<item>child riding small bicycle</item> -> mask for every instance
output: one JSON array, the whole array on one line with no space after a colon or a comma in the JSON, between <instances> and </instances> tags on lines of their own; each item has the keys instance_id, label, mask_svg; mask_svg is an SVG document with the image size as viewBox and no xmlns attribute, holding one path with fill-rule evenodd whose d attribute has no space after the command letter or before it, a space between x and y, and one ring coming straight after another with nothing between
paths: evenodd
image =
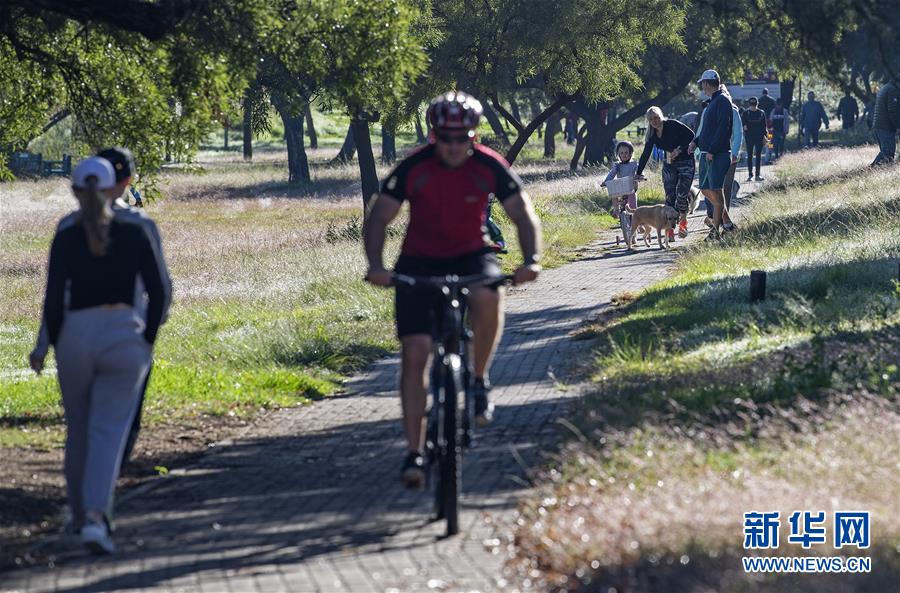
<instances>
[{"instance_id":1,"label":"child riding small bicycle","mask_svg":"<svg viewBox=\"0 0 900 593\"><path fill-rule=\"evenodd\" d=\"M627 244L629 243L630 233L630 216L626 210L626 205L632 210L637 209L637 199L636 195L637 185L636 175L638 163L632 160L634 149L633 145L627 141L619 141L616 146L616 153L619 160L613 165L600 187L607 187L607 182L616 179L630 178L633 182L633 191L627 194L614 196L611 212L612 216L620 220Z\"/></svg>"}]
</instances>

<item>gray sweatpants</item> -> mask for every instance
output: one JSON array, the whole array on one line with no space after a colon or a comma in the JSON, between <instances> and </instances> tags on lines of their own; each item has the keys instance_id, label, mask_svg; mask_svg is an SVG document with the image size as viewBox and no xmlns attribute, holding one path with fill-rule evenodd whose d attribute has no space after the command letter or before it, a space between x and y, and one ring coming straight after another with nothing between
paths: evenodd
<instances>
[{"instance_id":1,"label":"gray sweatpants","mask_svg":"<svg viewBox=\"0 0 900 593\"><path fill-rule=\"evenodd\" d=\"M82 521L87 510L102 512L111 517L111 504L121 458L129 427L135 413L143 379L149 368L151 347L143 338L144 323L131 308L95 308L66 312L61 332L56 345L57 366L67 425L65 465L68 498L75 520Z\"/></svg>"}]
</instances>

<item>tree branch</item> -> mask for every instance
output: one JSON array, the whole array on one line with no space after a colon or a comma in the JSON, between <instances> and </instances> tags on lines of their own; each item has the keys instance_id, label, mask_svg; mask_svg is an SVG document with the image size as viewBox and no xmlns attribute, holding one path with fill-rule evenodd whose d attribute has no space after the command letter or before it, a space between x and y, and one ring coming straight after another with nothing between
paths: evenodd
<instances>
[{"instance_id":1,"label":"tree branch","mask_svg":"<svg viewBox=\"0 0 900 593\"><path fill-rule=\"evenodd\" d=\"M506 159L509 163L513 163L524 145L531 136L548 118L559 110L563 105L572 100L573 96L564 94L559 96L555 102L545 109L526 126L520 132L516 140L507 152Z\"/></svg>"},{"instance_id":2,"label":"tree branch","mask_svg":"<svg viewBox=\"0 0 900 593\"><path fill-rule=\"evenodd\" d=\"M494 108L515 128L520 135L525 131L525 126L509 112L505 109L499 101L496 93L488 95Z\"/></svg>"},{"instance_id":3,"label":"tree branch","mask_svg":"<svg viewBox=\"0 0 900 593\"><path fill-rule=\"evenodd\" d=\"M653 97L637 103L608 123L608 126L613 134L621 130L627 126L638 117L644 113L651 105L662 105L669 102L673 98L683 91L686 85L690 82L692 75L686 74L672 85L664 89Z\"/></svg>"},{"instance_id":4,"label":"tree branch","mask_svg":"<svg viewBox=\"0 0 900 593\"><path fill-rule=\"evenodd\" d=\"M63 120L71 114L71 110L67 107L60 110L53 115L48 122L42 129L41 134L45 133Z\"/></svg>"},{"instance_id":5,"label":"tree branch","mask_svg":"<svg viewBox=\"0 0 900 593\"><path fill-rule=\"evenodd\" d=\"M62 15L82 23L101 22L122 30L136 32L151 40L158 40L170 33L188 15L207 3L207 0L156 0L152 1L138 0L5 0L8 5L19 6L31 14L38 15L42 12L50 12Z\"/></svg>"}]
</instances>

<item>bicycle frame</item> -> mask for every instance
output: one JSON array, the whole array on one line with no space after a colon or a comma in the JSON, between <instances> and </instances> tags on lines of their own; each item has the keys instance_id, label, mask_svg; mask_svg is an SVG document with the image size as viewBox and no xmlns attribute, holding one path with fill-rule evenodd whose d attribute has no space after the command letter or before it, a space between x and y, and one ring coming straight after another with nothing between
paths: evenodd
<instances>
[{"instance_id":1,"label":"bicycle frame","mask_svg":"<svg viewBox=\"0 0 900 593\"><path fill-rule=\"evenodd\" d=\"M433 357L430 375L431 381L432 405L428 417L427 442L426 447L430 464L437 469L438 484L435 490L436 519L446 519L448 536L459 532L458 501L461 488L461 461L463 448L473 446L474 406L472 399L472 370L470 366L468 349L471 333L464 325L469 285L490 281L498 284L510 280L509 276L476 275L460 277L452 275L437 277L413 277L395 274L395 282L409 286L424 285L439 291L442 301L439 317L433 325Z\"/></svg>"}]
</instances>

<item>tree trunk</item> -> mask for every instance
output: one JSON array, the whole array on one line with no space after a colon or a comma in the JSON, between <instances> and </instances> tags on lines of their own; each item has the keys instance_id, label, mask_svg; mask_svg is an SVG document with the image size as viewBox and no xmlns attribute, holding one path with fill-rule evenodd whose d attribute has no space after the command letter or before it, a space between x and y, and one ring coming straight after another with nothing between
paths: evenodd
<instances>
[{"instance_id":1,"label":"tree trunk","mask_svg":"<svg viewBox=\"0 0 900 593\"><path fill-rule=\"evenodd\" d=\"M554 114L566 103L571 100L571 96L561 96L551 105L530 122L518 135L515 141L509 150L506 155L506 159L511 165L515 160L519 153L535 130L539 128L544 122Z\"/></svg>"},{"instance_id":2,"label":"tree trunk","mask_svg":"<svg viewBox=\"0 0 900 593\"><path fill-rule=\"evenodd\" d=\"M584 161L585 166L594 166L602 164L604 158L610 159L612 138L616 132L610 130L607 119L609 104L605 103L588 104L583 97L578 97L572 106L574 112L585 120L586 131Z\"/></svg>"},{"instance_id":3,"label":"tree trunk","mask_svg":"<svg viewBox=\"0 0 900 593\"><path fill-rule=\"evenodd\" d=\"M513 95L510 100L511 112L515 120L521 122L522 120L520 113L519 106Z\"/></svg>"},{"instance_id":4,"label":"tree trunk","mask_svg":"<svg viewBox=\"0 0 900 593\"><path fill-rule=\"evenodd\" d=\"M317 135L314 125L310 104L308 102L305 108L305 119L307 128L307 132L309 136L310 142L310 148L314 149L318 148Z\"/></svg>"},{"instance_id":5,"label":"tree trunk","mask_svg":"<svg viewBox=\"0 0 900 593\"><path fill-rule=\"evenodd\" d=\"M421 120L419 112L417 110L414 122L417 139L417 144L425 144L427 140L422 128Z\"/></svg>"},{"instance_id":6,"label":"tree trunk","mask_svg":"<svg viewBox=\"0 0 900 593\"><path fill-rule=\"evenodd\" d=\"M378 194L379 185L374 156L372 150L369 126L369 122L361 118L354 118L350 125L358 151L358 163L361 176L364 213L368 211L369 202Z\"/></svg>"},{"instance_id":7,"label":"tree trunk","mask_svg":"<svg viewBox=\"0 0 900 593\"><path fill-rule=\"evenodd\" d=\"M494 134L501 143L509 144L509 138L497 114L496 113L487 102L482 102L484 114L490 125Z\"/></svg>"},{"instance_id":8,"label":"tree trunk","mask_svg":"<svg viewBox=\"0 0 900 593\"><path fill-rule=\"evenodd\" d=\"M664 105L681 93L693 77L693 73L687 73L680 79L653 97L637 103L620 114L608 123L604 132L605 139L596 139L602 149L603 143L610 147L616 134L646 112L651 105ZM574 171L577 167L581 153L586 147L586 138L582 137L587 128L583 126L577 137L575 158L571 161L570 166ZM577 113L579 111L577 102L570 107Z\"/></svg>"},{"instance_id":9,"label":"tree trunk","mask_svg":"<svg viewBox=\"0 0 900 593\"><path fill-rule=\"evenodd\" d=\"M544 136L544 158L555 158L555 150L556 146L555 139L555 135L562 132L561 122L563 115L558 111L550 116L546 122Z\"/></svg>"},{"instance_id":10,"label":"tree trunk","mask_svg":"<svg viewBox=\"0 0 900 593\"><path fill-rule=\"evenodd\" d=\"M252 127L252 102L246 94L243 101L243 121L242 125L243 145L243 159L246 161L251 161L253 156L252 139L253 134Z\"/></svg>"},{"instance_id":11,"label":"tree trunk","mask_svg":"<svg viewBox=\"0 0 900 593\"><path fill-rule=\"evenodd\" d=\"M341 148L339 152L333 160L332 163L337 163L346 164L353 160L356 149L357 148L353 132L354 127L352 122L351 122Z\"/></svg>"},{"instance_id":12,"label":"tree trunk","mask_svg":"<svg viewBox=\"0 0 900 593\"><path fill-rule=\"evenodd\" d=\"M783 81L780 82L780 97L782 101L782 105L787 111L790 107L793 100L793 94L796 78L797 77L793 77L789 80Z\"/></svg>"},{"instance_id":13,"label":"tree trunk","mask_svg":"<svg viewBox=\"0 0 900 593\"><path fill-rule=\"evenodd\" d=\"M382 137L382 149L381 162L384 164L393 164L396 160L396 145L394 133L382 124L381 139Z\"/></svg>"},{"instance_id":14,"label":"tree trunk","mask_svg":"<svg viewBox=\"0 0 900 593\"><path fill-rule=\"evenodd\" d=\"M223 126L224 130L224 150L228 152L229 146L229 126L227 123Z\"/></svg>"},{"instance_id":15,"label":"tree trunk","mask_svg":"<svg viewBox=\"0 0 900 593\"><path fill-rule=\"evenodd\" d=\"M578 167L578 164L586 145L585 136L587 129L587 124L584 124L576 135L576 140L575 151L570 163L570 169L575 171Z\"/></svg>"},{"instance_id":16,"label":"tree trunk","mask_svg":"<svg viewBox=\"0 0 900 593\"><path fill-rule=\"evenodd\" d=\"M540 101L532 96L529 100L530 111L532 119L536 118L541 113L543 109L541 106ZM541 139L543 135L542 133L543 127L539 127L537 130L538 134L538 138Z\"/></svg>"},{"instance_id":17,"label":"tree trunk","mask_svg":"<svg viewBox=\"0 0 900 593\"><path fill-rule=\"evenodd\" d=\"M283 122L288 153L289 183L307 182L311 180L307 157L304 146L303 122L304 118L302 114L295 116L290 113L288 108L281 104L276 104L276 108L281 116Z\"/></svg>"}]
</instances>

